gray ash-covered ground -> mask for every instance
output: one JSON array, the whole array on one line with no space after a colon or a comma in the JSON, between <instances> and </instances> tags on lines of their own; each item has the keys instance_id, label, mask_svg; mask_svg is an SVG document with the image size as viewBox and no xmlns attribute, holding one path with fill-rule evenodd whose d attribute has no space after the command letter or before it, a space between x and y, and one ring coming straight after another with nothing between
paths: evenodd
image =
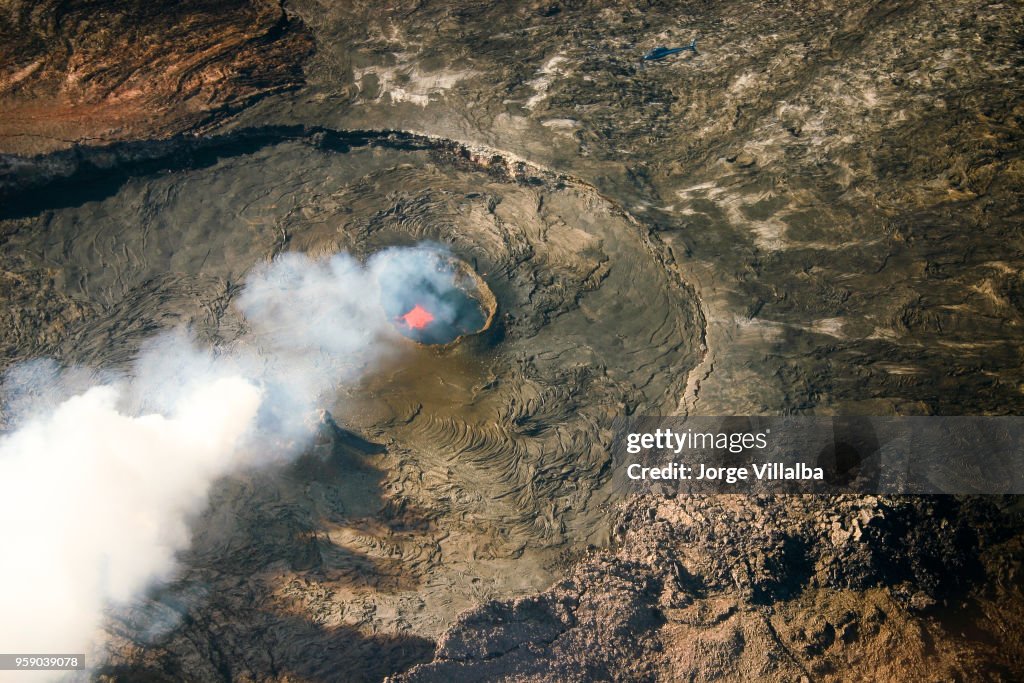
<instances>
[{"instance_id":1,"label":"gray ash-covered ground","mask_svg":"<svg viewBox=\"0 0 1024 683\"><path fill-rule=\"evenodd\" d=\"M183 576L139 609L172 614L175 628L155 634L114 623L110 676L124 680L374 680L409 669L409 680L882 679L1021 678L1021 523L1015 501L712 498L635 501L616 512L601 499L606 421L623 412L718 414L1019 414L1024 406L1023 5L979 0L809 3L423 2L374 3L297 0L283 5L204 5L160 13L119 1L88 7L97 32L71 31L82 8L3 2L3 36L28 28L0 80L0 102L17 115L0 127L4 174L0 181L0 344L3 366L44 355L95 368L122 367L154 332L185 324L209 344L244 343L246 327L230 305L251 266L280 251L372 253L386 246L438 240L477 269L499 301L493 330L445 353L411 347L404 361L338 397L313 451L291 467L225 481L199 523ZM699 53L644 65L638 56L657 45L685 44L696 36ZM352 130L410 131L422 136L355 135ZM116 41L133 22L146 40ZM135 141L100 153L88 150L115 140ZM588 543L608 549L580 559Z\"/></svg>"}]
</instances>

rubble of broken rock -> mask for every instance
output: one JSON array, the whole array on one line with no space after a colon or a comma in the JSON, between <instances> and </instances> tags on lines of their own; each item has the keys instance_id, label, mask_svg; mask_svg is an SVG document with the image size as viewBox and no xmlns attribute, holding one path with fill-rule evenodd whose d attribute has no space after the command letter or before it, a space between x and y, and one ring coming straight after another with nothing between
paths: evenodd
<instances>
[{"instance_id":1,"label":"rubble of broken rock","mask_svg":"<svg viewBox=\"0 0 1024 683\"><path fill-rule=\"evenodd\" d=\"M623 512L616 527L617 548L594 552L548 591L531 597L491 602L463 615L440 640L434 660L393 679L405 683L453 681L732 680L795 681L828 680L1017 680L1024 674L1020 602L1022 547L1019 504L1012 499L956 499L951 497L757 496L723 495L640 499Z\"/></svg>"}]
</instances>

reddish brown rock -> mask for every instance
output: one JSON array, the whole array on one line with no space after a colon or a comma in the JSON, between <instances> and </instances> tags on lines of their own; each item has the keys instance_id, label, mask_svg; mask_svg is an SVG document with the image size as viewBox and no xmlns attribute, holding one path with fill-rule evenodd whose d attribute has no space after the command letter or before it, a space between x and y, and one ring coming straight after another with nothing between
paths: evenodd
<instances>
[{"instance_id":1,"label":"reddish brown rock","mask_svg":"<svg viewBox=\"0 0 1024 683\"><path fill-rule=\"evenodd\" d=\"M302 83L301 63L312 52L312 39L301 23L288 17L278 4L266 2L191 0L182 3L121 0L99 4L81 1L33 3L6 0L0 4L0 148L0 152L31 154L65 148L76 142L96 142L164 136L199 128L268 94L295 87Z\"/></svg>"}]
</instances>

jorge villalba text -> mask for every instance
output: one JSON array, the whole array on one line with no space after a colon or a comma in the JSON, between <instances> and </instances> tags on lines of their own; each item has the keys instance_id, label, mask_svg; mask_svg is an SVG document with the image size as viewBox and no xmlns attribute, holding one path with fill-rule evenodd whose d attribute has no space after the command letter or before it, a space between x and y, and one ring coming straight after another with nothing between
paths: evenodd
<instances>
[{"instance_id":1,"label":"jorge villalba text","mask_svg":"<svg viewBox=\"0 0 1024 683\"><path fill-rule=\"evenodd\" d=\"M632 480L672 480L717 481L732 484L744 481L758 480L762 481L785 480L811 481L824 479L823 468L810 466L801 462L790 464L775 462L733 467L720 467L708 466L702 463L691 465L680 463L670 463L661 467L647 467L637 463L630 464L627 468L627 476Z\"/></svg>"}]
</instances>

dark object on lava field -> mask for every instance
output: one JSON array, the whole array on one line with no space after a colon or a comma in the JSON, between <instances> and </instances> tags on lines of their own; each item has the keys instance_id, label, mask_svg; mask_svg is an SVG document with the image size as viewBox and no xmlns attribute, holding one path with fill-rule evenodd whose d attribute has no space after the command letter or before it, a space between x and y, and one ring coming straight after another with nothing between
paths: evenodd
<instances>
[{"instance_id":1,"label":"dark object on lava field","mask_svg":"<svg viewBox=\"0 0 1024 683\"><path fill-rule=\"evenodd\" d=\"M672 55L687 51L691 51L695 54L697 53L696 42L694 38L689 45L674 48L670 48L662 46L657 47L644 54L643 61L655 61L664 59Z\"/></svg>"}]
</instances>

